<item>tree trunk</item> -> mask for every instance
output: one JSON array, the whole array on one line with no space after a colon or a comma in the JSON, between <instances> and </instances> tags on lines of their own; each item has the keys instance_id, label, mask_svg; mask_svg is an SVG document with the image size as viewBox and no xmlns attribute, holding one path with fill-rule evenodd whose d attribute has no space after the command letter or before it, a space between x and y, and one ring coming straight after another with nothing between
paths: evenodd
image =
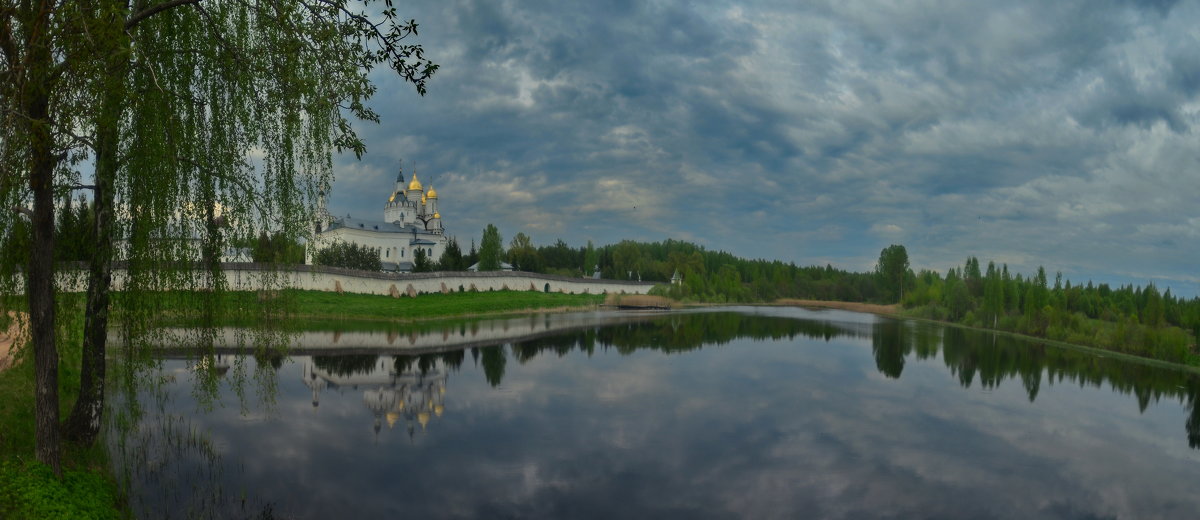
<instances>
[{"instance_id":1,"label":"tree trunk","mask_svg":"<svg viewBox=\"0 0 1200 520\"><path fill-rule=\"evenodd\" d=\"M58 358L55 341L54 246L54 209L53 176L56 163L54 145L48 120L52 59L49 40L50 10L48 6L40 6L35 19L31 21L32 30L28 46L28 66L23 103L29 131L30 145L30 187L33 198L32 241L27 290L32 338L35 357L35 427L37 460L51 467L57 475L61 473L59 427Z\"/></svg>"},{"instance_id":2,"label":"tree trunk","mask_svg":"<svg viewBox=\"0 0 1200 520\"><path fill-rule=\"evenodd\" d=\"M74 442L85 445L92 444L99 432L103 410L106 368L105 359L110 297L112 263L114 255L113 231L115 219L113 210L115 182L119 167L118 155L120 123L123 115L127 93L127 79L130 57L127 38L122 38L111 43L107 59L107 72L103 102L96 125L96 154L94 204L94 241L90 265L84 330L80 393L65 426L65 436ZM114 24L123 24L122 18L114 16L107 21Z\"/></svg>"},{"instance_id":3,"label":"tree trunk","mask_svg":"<svg viewBox=\"0 0 1200 520\"><path fill-rule=\"evenodd\" d=\"M113 253L114 201L114 183L119 165L117 159L119 132L119 122L123 112L128 53L118 51L110 60L105 96L97 126L94 204L94 243L90 265L84 330L80 392L64 428L65 437L79 444L90 445L98 435L103 411L106 368L105 361Z\"/></svg>"}]
</instances>

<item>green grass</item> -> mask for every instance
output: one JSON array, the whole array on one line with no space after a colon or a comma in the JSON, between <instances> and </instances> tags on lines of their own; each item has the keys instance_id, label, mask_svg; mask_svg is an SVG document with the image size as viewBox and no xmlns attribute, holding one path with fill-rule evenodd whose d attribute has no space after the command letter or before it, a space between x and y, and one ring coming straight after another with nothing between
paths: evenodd
<instances>
[{"instance_id":1,"label":"green grass","mask_svg":"<svg viewBox=\"0 0 1200 520\"><path fill-rule=\"evenodd\" d=\"M48 467L35 461L34 403L35 379L31 352L25 352L20 363L0 373L0 518L74 519L79 518L119 518L123 516L117 485L108 477L105 453L99 442L95 446L81 449L64 442L62 454L63 477L58 479ZM80 357L79 341L59 341L59 389L61 418L66 418L78 392Z\"/></svg>"},{"instance_id":2,"label":"green grass","mask_svg":"<svg viewBox=\"0 0 1200 520\"><path fill-rule=\"evenodd\" d=\"M303 316L369 319L396 321L404 321L437 317L513 313L530 310L565 307L585 307L597 305L603 302L604 295L545 293L522 291L469 292L421 295L415 298L393 298L386 296L364 295L314 291L295 291L296 313Z\"/></svg>"},{"instance_id":3,"label":"green grass","mask_svg":"<svg viewBox=\"0 0 1200 520\"><path fill-rule=\"evenodd\" d=\"M515 314L537 310L565 308L586 308L596 306L603 302L604 295L545 293L529 291L504 291L439 293L419 295L415 298L316 291L284 290L274 294L281 312L267 315L257 312L263 308L259 294L254 292L232 292L225 294L222 302L224 318L217 318L222 325L253 326L260 320L282 318L290 328L301 330L325 328L350 322L375 323L393 323L487 315ZM176 308L184 316L195 316L195 309Z\"/></svg>"}]
</instances>

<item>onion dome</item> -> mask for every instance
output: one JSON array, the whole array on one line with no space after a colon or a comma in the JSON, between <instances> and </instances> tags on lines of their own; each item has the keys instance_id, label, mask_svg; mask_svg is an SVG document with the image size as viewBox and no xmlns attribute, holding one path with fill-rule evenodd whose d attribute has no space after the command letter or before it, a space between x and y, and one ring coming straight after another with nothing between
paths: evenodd
<instances>
[{"instance_id":1,"label":"onion dome","mask_svg":"<svg viewBox=\"0 0 1200 520\"><path fill-rule=\"evenodd\" d=\"M423 186L419 181L415 173L414 173L412 181L408 184L408 190L411 191L415 190L418 191L423 191Z\"/></svg>"},{"instance_id":2,"label":"onion dome","mask_svg":"<svg viewBox=\"0 0 1200 520\"><path fill-rule=\"evenodd\" d=\"M424 430L430 420L430 413L425 411L421 411L423 412L418 413L417 418L423 430Z\"/></svg>"},{"instance_id":3,"label":"onion dome","mask_svg":"<svg viewBox=\"0 0 1200 520\"><path fill-rule=\"evenodd\" d=\"M424 195L422 195L421 199L421 203L422 205L426 204L427 200L427 197Z\"/></svg>"},{"instance_id":4,"label":"onion dome","mask_svg":"<svg viewBox=\"0 0 1200 520\"><path fill-rule=\"evenodd\" d=\"M439 212L435 212L433 216L433 218L438 219L440 219L440 214Z\"/></svg>"},{"instance_id":5,"label":"onion dome","mask_svg":"<svg viewBox=\"0 0 1200 520\"><path fill-rule=\"evenodd\" d=\"M435 199L438 198L437 192L436 191L432 185L431 186L426 196L431 199Z\"/></svg>"}]
</instances>

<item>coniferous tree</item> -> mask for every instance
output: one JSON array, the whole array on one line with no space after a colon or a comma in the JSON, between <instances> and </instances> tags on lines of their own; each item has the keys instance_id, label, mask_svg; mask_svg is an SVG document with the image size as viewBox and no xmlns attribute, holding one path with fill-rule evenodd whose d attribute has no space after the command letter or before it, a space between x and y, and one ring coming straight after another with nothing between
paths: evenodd
<instances>
[{"instance_id":1,"label":"coniferous tree","mask_svg":"<svg viewBox=\"0 0 1200 520\"><path fill-rule=\"evenodd\" d=\"M501 235L496 227L489 223L484 230L480 245L478 267L478 271L495 271L500 269L503 261L503 248Z\"/></svg>"}]
</instances>

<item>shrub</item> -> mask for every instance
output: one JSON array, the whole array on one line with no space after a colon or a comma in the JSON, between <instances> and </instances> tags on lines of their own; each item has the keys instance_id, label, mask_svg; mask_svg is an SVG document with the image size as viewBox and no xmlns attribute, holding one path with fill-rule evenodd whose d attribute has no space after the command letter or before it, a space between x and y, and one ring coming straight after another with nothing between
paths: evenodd
<instances>
[{"instance_id":1,"label":"shrub","mask_svg":"<svg viewBox=\"0 0 1200 520\"><path fill-rule=\"evenodd\" d=\"M0 463L0 516L15 518L61 519L93 518L98 519L117 519L122 516L117 508L118 500L114 486L102 475L94 472L65 469L61 480L57 478L48 466L35 462L21 463L11 460Z\"/></svg>"}]
</instances>

